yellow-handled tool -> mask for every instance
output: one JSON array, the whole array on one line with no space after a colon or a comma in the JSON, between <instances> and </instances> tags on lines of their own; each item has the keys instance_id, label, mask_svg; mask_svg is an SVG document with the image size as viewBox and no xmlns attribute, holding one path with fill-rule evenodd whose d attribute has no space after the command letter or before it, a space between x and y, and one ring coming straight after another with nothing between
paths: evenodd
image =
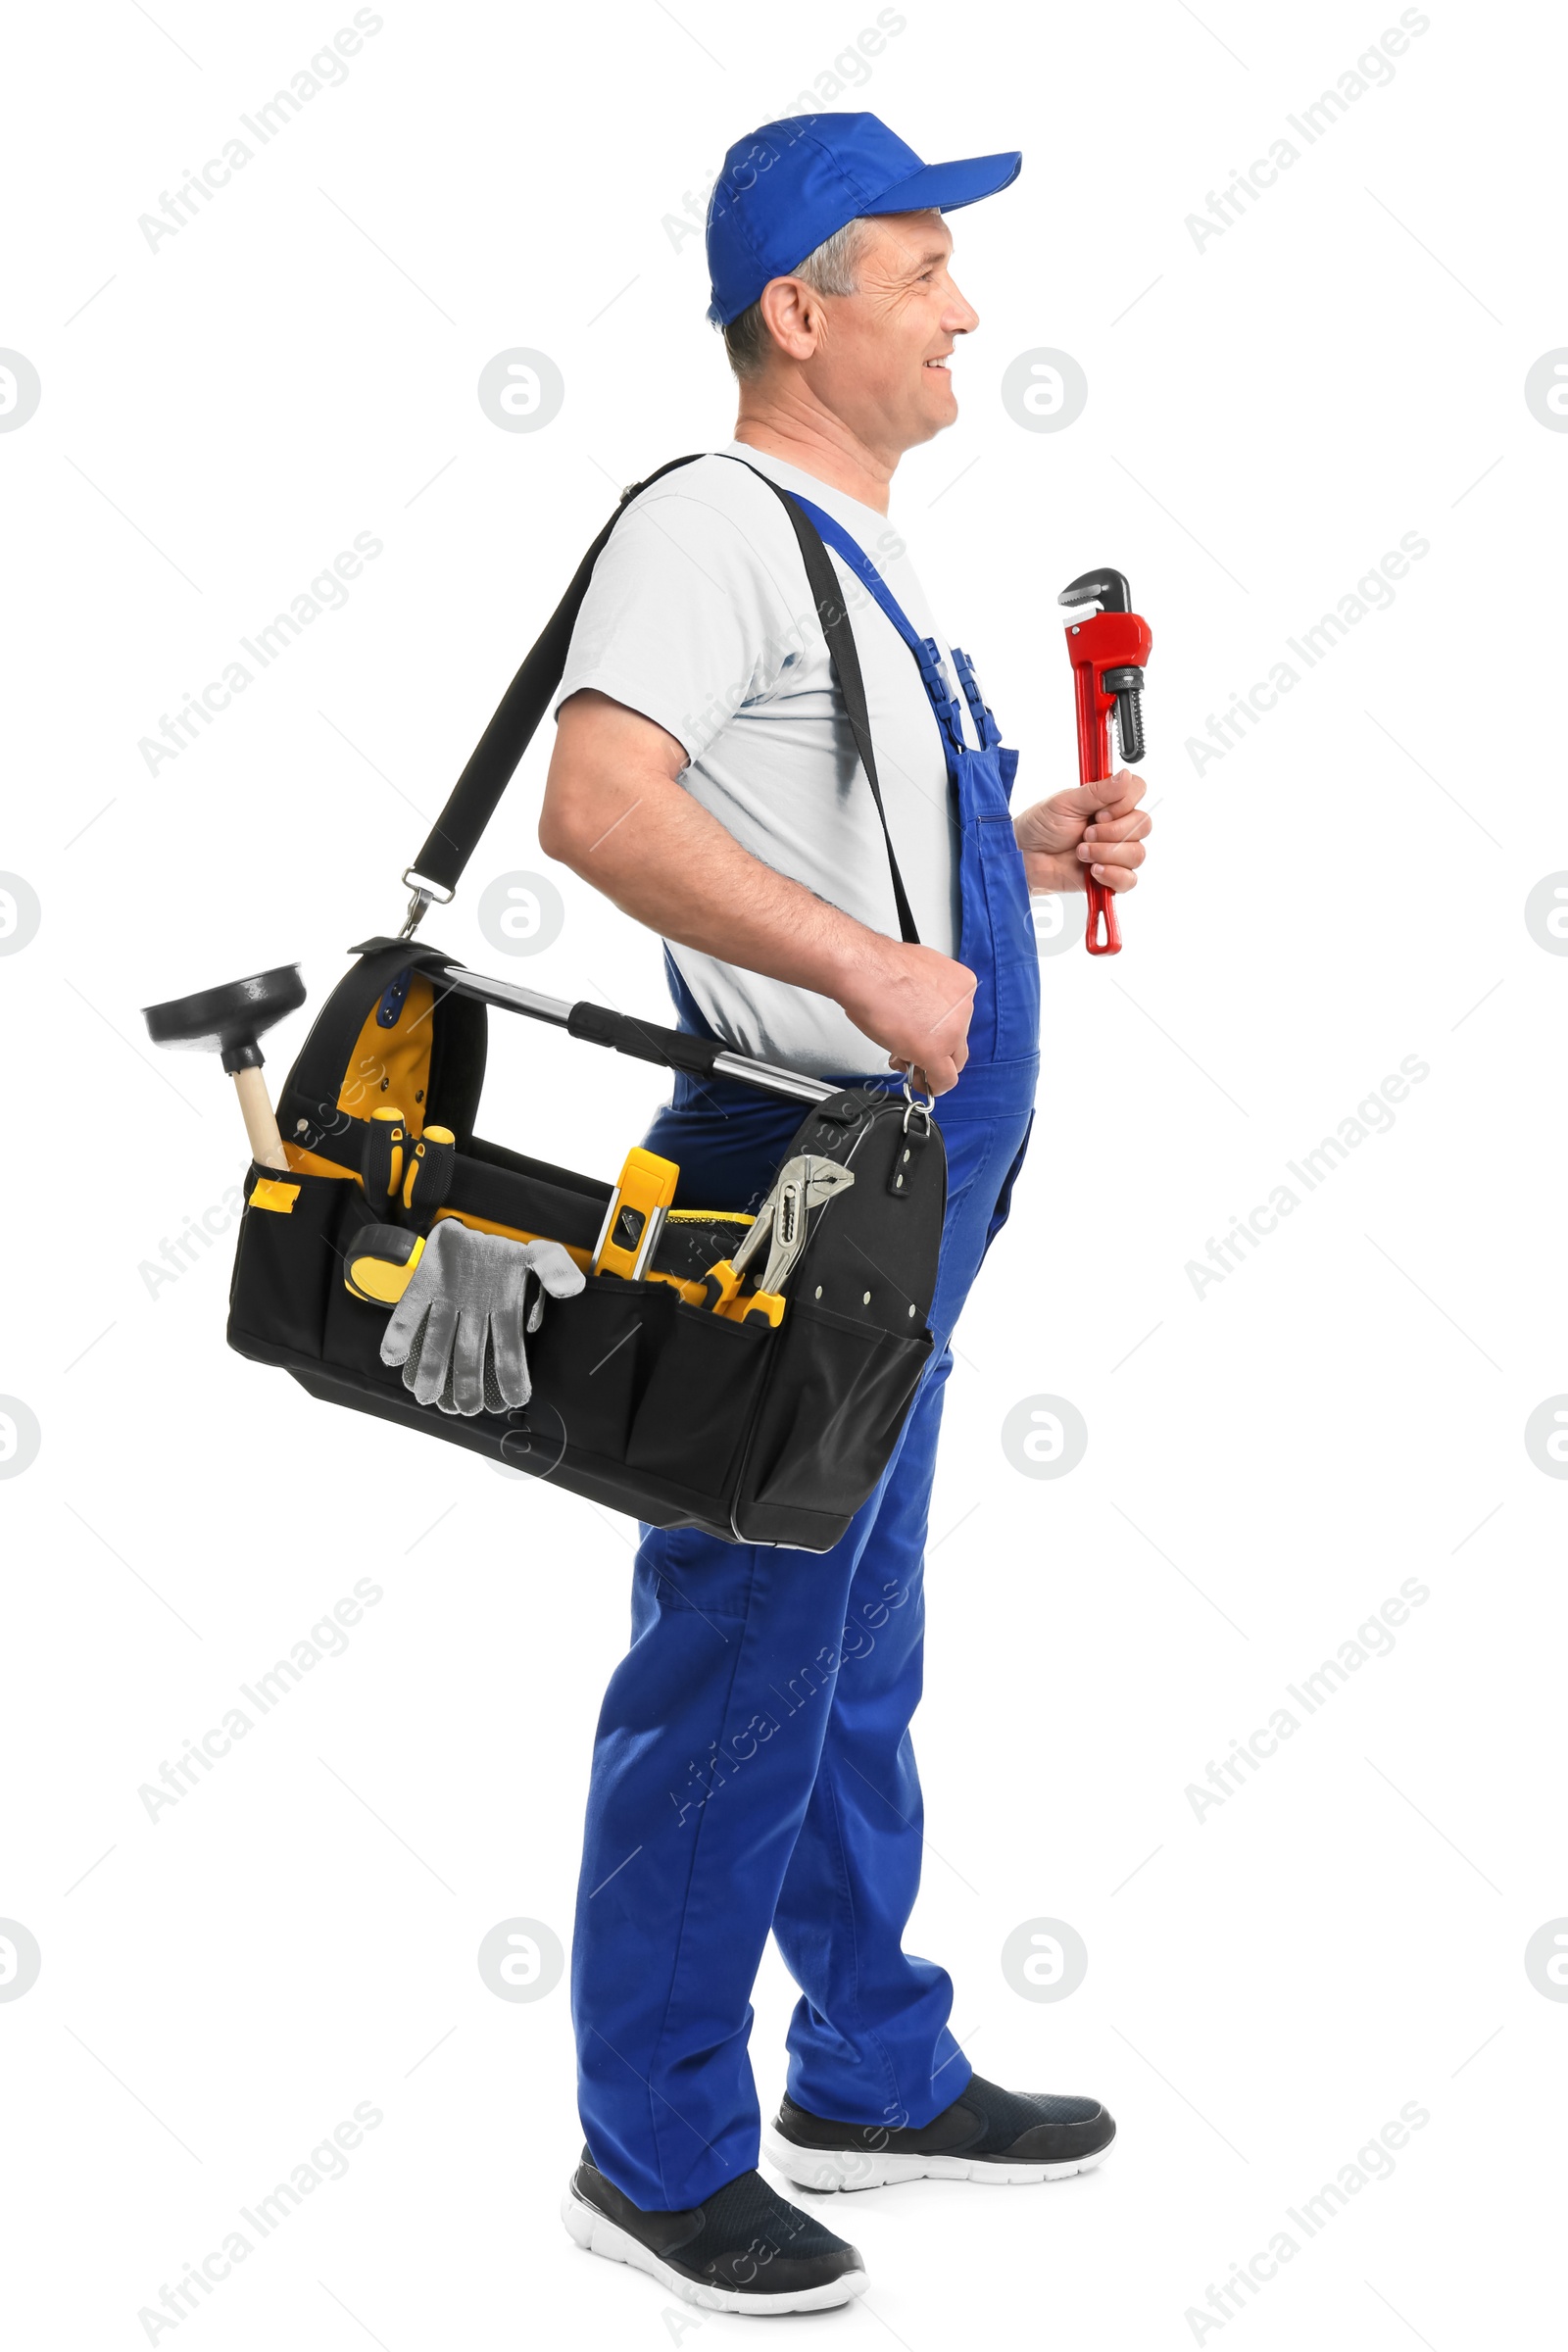
<instances>
[{"instance_id":1,"label":"yellow-handled tool","mask_svg":"<svg viewBox=\"0 0 1568 2352\"><path fill-rule=\"evenodd\" d=\"M455 1135L450 1128L433 1124L426 1127L421 1138L410 1142L406 1150L401 1195L404 1208L429 1219L445 1200L450 1187L455 1163Z\"/></svg>"},{"instance_id":2,"label":"yellow-handled tool","mask_svg":"<svg viewBox=\"0 0 1568 2352\"><path fill-rule=\"evenodd\" d=\"M723 1313L739 1295L741 1276L730 1258L717 1260L703 1278L704 1295L700 1303L716 1313Z\"/></svg>"},{"instance_id":3,"label":"yellow-handled tool","mask_svg":"<svg viewBox=\"0 0 1568 2352\"><path fill-rule=\"evenodd\" d=\"M679 1180L678 1164L636 1146L627 1154L612 1197L595 1248L592 1261L594 1274L609 1272L635 1281L643 1278Z\"/></svg>"},{"instance_id":4,"label":"yellow-handled tool","mask_svg":"<svg viewBox=\"0 0 1568 2352\"><path fill-rule=\"evenodd\" d=\"M362 1174L368 1199L379 1207L384 1198L428 1220L446 1198L454 1167L455 1138L450 1128L431 1126L419 1140L413 1137L396 1105L378 1106L368 1126L362 1159ZM344 1286L358 1298L376 1305L394 1305L401 1299L424 1250L426 1236L405 1225L374 1219L359 1229L344 1254Z\"/></svg>"},{"instance_id":5,"label":"yellow-handled tool","mask_svg":"<svg viewBox=\"0 0 1568 2352\"><path fill-rule=\"evenodd\" d=\"M744 1321L756 1313L776 1327L782 1320L785 1304L783 1295L758 1289L743 1295L740 1288L742 1277L732 1260L723 1259L716 1262L702 1279L702 1298L692 1300L728 1319Z\"/></svg>"},{"instance_id":6,"label":"yellow-handled tool","mask_svg":"<svg viewBox=\"0 0 1568 2352\"><path fill-rule=\"evenodd\" d=\"M757 1290L727 1301L715 1310L728 1319L744 1322L757 1318L764 1320L776 1328L782 1321L786 1303L784 1295Z\"/></svg>"},{"instance_id":7,"label":"yellow-handled tool","mask_svg":"<svg viewBox=\"0 0 1568 2352\"><path fill-rule=\"evenodd\" d=\"M405 1150L409 1137L401 1108L391 1103L375 1108L362 1138L361 1176L368 1201L378 1209L400 1192L404 1175Z\"/></svg>"},{"instance_id":8,"label":"yellow-handled tool","mask_svg":"<svg viewBox=\"0 0 1568 2352\"><path fill-rule=\"evenodd\" d=\"M360 1228L344 1254L344 1283L351 1295L369 1303L388 1307L399 1301L418 1263L424 1248L425 1237L407 1228L383 1222L370 1222Z\"/></svg>"}]
</instances>

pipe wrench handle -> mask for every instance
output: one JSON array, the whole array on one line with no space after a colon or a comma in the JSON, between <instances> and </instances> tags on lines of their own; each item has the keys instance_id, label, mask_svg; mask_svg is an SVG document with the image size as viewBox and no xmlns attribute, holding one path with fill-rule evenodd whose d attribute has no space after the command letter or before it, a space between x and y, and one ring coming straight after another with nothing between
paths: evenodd
<instances>
[{"instance_id":1,"label":"pipe wrench handle","mask_svg":"<svg viewBox=\"0 0 1568 2352\"><path fill-rule=\"evenodd\" d=\"M1113 895L1109 888L1090 875L1088 882L1085 944L1088 953L1095 956L1119 953L1122 945Z\"/></svg>"},{"instance_id":2,"label":"pipe wrench handle","mask_svg":"<svg viewBox=\"0 0 1568 2352\"><path fill-rule=\"evenodd\" d=\"M1108 734L1108 715L1096 663L1090 658L1074 662L1080 780L1084 784L1106 780L1111 772ZM1088 953L1097 956L1119 953L1122 945L1113 895L1108 886L1086 871L1085 882L1087 901L1085 946ZM1093 627L1093 622L1082 624L1083 632ZM1069 656L1074 651L1069 638Z\"/></svg>"}]
</instances>

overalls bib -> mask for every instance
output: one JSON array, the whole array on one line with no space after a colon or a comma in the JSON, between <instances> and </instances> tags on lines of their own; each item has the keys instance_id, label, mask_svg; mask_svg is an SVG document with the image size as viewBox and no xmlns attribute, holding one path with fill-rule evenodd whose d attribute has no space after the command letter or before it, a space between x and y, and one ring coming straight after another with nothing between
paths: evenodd
<instances>
[{"instance_id":1,"label":"overalls bib","mask_svg":"<svg viewBox=\"0 0 1568 2352\"><path fill-rule=\"evenodd\" d=\"M827 1553L721 1543L690 1530L644 1529L634 1574L631 1646L611 1680L596 1737L571 1964L581 2119L594 2163L643 2210L693 2208L760 2158L760 2114L748 2054L752 1987L769 1929L802 1993L789 2029L788 2093L809 2113L861 2126L921 2127L959 2096L972 2070L947 2027L953 1987L945 1970L901 1948L921 1875L922 1802L907 1727L921 1692L923 1546L952 1330L990 1243L1004 1221L1030 1130L1038 1065L1039 966L1025 876L1007 807L1018 754L1004 747L965 655L953 656L981 748L967 746L934 641L918 636L867 557L831 515L798 498L816 529L881 606L916 660L943 740L960 858L960 958L977 976L965 1070L935 1106L949 1160L949 1195L931 1326L937 1344L896 1452L842 1541ZM757 1208L800 1122L800 1107L726 1082L680 1076L644 1142L681 1166L678 1200ZM670 982L683 1027L708 1028L671 963ZM842 1073L834 1083L899 1087L897 1074Z\"/></svg>"}]
</instances>

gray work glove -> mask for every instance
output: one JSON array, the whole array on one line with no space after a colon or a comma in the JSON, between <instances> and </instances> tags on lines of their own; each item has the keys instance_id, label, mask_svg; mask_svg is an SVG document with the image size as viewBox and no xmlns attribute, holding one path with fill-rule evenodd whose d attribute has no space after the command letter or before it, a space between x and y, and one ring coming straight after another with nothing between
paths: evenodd
<instances>
[{"instance_id":1,"label":"gray work glove","mask_svg":"<svg viewBox=\"0 0 1568 2352\"><path fill-rule=\"evenodd\" d=\"M531 1272L542 1286L526 1318L526 1329L537 1330L543 1308L543 1291L562 1298L582 1291L585 1277L562 1246L544 1239L526 1244L468 1228L455 1218L444 1218L427 1238L416 1268L392 1315L379 1351L384 1363L404 1366L404 1383L421 1404L436 1403L443 1412L469 1415L526 1405L531 1393L524 1344L527 1282Z\"/></svg>"}]
</instances>

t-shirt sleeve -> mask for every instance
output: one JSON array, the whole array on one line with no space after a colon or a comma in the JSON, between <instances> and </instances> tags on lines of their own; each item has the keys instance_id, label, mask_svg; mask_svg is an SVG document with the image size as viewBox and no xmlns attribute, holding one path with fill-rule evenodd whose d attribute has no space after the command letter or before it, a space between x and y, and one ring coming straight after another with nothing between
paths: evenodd
<instances>
[{"instance_id":1,"label":"t-shirt sleeve","mask_svg":"<svg viewBox=\"0 0 1568 2352\"><path fill-rule=\"evenodd\" d=\"M573 631L555 710L573 693L592 687L649 717L682 744L689 762L698 759L745 702L770 690L785 662L788 620L780 615L771 552L730 514L688 495L671 493L641 499L618 522L599 560Z\"/></svg>"}]
</instances>

